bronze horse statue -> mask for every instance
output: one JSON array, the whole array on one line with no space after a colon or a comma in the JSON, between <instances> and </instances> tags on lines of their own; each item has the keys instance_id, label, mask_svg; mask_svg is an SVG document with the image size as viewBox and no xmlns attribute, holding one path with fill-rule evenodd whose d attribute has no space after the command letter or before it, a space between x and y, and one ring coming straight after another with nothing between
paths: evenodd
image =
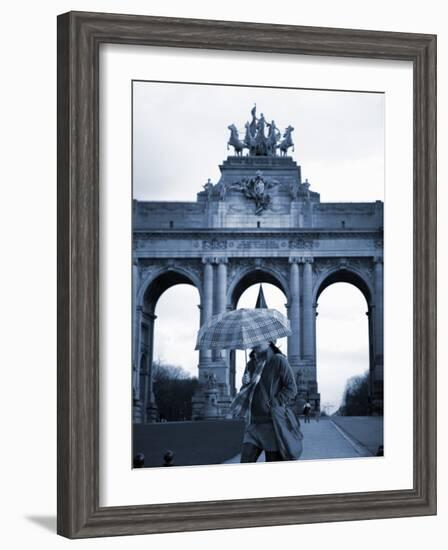
<instances>
[{"instance_id":1,"label":"bronze horse statue","mask_svg":"<svg viewBox=\"0 0 448 550\"><path fill-rule=\"evenodd\" d=\"M229 140L227 144L227 149L229 149L229 145L233 147L235 152L236 156L242 156L243 148L244 150L245 145L239 138L239 133L235 125L231 124L231 125L227 126L231 133Z\"/></svg>"},{"instance_id":2,"label":"bronze horse statue","mask_svg":"<svg viewBox=\"0 0 448 550\"><path fill-rule=\"evenodd\" d=\"M247 121L245 125L246 131L244 141L244 146L249 149L249 154L251 155L255 154L255 150L256 148L257 142L251 131L251 124Z\"/></svg>"},{"instance_id":3,"label":"bronze horse statue","mask_svg":"<svg viewBox=\"0 0 448 550\"><path fill-rule=\"evenodd\" d=\"M292 147L294 152L294 144L292 140L291 134L294 130L293 126L288 126L285 131L283 135L283 139L277 147L280 149L281 155L282 156L286 156L289 148Z\"/></svg>"}]
</instances>

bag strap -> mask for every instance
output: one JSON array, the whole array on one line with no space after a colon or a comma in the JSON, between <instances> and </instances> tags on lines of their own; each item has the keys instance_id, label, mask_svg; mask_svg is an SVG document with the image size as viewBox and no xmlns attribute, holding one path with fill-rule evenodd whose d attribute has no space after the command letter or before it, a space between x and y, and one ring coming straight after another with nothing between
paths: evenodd
<instances>
[{"instance_id":1,"label":"bag strap","mask_svg":"<svg viewBox=\"0 0 448 550\"><path fill-rule=\"evenodd\" d=\"M270 401L270 398L268 394L261 378L260 376L259 385L260 389L263 395L263 398L266 399L269 408L273 407Z\"/></svg>"},{"instance_id":2,"label":"bag strap","mask_svg":"<svg viewBox=\"0 0 448 550\"><path fill-rule=\"evenodd\" d=\"M267 392L260 375L259 385L264 398L265 398L270 409L274 405L271 403L271 399ZM271 382L271 395L272 393L272 380ZM277 403L280 404L282 403Z\"/></svg>"},{"instance_id":3,"label":"bag strap","mask_svg":"<svg viewBox=\"0 0 448 550\"><path fill-rule=\"evenodd\" d=\"M251 415L252 399L256 388L258 384L261 384L261 377L264 369L266 365L267 361L265 360L261 366L258 380L254 383L252 388L251 388L249 396L248 413L248 422L250 423L251 419ZM259 386L262 387L262 385Z\"/></svg>"}]
</instances>

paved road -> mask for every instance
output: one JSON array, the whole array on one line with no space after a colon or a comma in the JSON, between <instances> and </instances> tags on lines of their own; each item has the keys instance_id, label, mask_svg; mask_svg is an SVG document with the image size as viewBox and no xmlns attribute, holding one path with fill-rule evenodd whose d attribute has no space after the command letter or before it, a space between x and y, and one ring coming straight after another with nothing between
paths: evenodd
<instances>
[{"instance_id":1,"label":"paved road","mask_svg":"<svg viewBox=\"0 0 448 550\"><path fill-rule=\"evenodd\" d=\"M368 449L375 455L377 455L378 447L383 444L383 416L360 417L350 416L352 417L338 416L333 416L332 420L355 440Z\"/></svg>"},{"instance_id":2,"label":"paved road","mask_svg":"<svg viewBox=\"0 0 448 550\"><path fill-rule=\"evenodd\" d=\"M301 460L323 459L334 458L355 458L359 457L372 456L372 453L368 449L357 442L332 421L328 419L322 419L317 423L313 418L311 422L306 424L301 421L301 426L304 437L304 448ZM238 454L225 463L236 463L240 461L240 455ZM259 461L264 461L264 452L259 459Z\"/></svg>"}]
</instances>

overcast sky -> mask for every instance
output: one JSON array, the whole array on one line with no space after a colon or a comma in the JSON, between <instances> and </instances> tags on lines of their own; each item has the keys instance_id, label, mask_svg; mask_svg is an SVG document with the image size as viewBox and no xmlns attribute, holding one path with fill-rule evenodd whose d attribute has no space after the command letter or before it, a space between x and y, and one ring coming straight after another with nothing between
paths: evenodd
<instances>
[{"instance_id":1,"label":"overcast sky","mask_svg":"<svg viewBox=\"0 0 448 550\"><path fill-rule=\"evenodd\" d=\"M320 193L322 202L358 202L384 200L384 98L383 94L306 90L294 90L168 83L135 82L133 98L134 115L133 152L133 196L140 200L193 201L209 177L215 184L219 178L219 165L232 151L227 151L228 125L233 123L243 132L245 122L250 119L250 110L256 102L258 117L262 112L268 121L273 119L281 130L292 124L295 149L291 156L302 166L302 177L309 180L312 190ZM331 404L334 411L339 405L347 379L368 369L367 306L361 292L351 285L340 283L327 288L319 298L317 329L317 375L322 404ZM182 366L192 374L197 375L198 354L193 350L199 321L199 296L196 289L187 285L180 285L165 292L157 304L156 315L154 358ZM277 288L266 284L264 288L268 305L285 313L285 297ZM254 307L258 289L258 284L242 294L238 307ZM238 384L244 364L244 352L237 352ZM281 347L286 352L286 340Z\"/></svg>"}]
</instances>

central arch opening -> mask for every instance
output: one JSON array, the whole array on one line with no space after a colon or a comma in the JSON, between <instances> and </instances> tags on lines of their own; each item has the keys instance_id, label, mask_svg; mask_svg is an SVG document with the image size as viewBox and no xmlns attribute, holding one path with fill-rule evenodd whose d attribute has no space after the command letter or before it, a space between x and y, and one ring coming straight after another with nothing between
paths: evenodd
<instances>
[{"instance_id":1,"label":"central arch opening","mask_svg":"<svg viewBox=\"0 0 448 550\"><path fill-rule=\"evenodd\" d=\"M255 272L246 278L244 282L239 284L238 293L234 293L234 308L255 308L261 286L262 288L267 307L276 309L287 316L287 311L286 306L287 298L282 289L281 285L272 275L261 272ZM242 350L233 350L230 354L230 368L231 388L234 395L240 389L242 377L246 363L246 353ZM277 340L276 344L286 355L287 351L287 337ZM247 349L247 358L249 353Z\"/></svg>"}]
</instances>

